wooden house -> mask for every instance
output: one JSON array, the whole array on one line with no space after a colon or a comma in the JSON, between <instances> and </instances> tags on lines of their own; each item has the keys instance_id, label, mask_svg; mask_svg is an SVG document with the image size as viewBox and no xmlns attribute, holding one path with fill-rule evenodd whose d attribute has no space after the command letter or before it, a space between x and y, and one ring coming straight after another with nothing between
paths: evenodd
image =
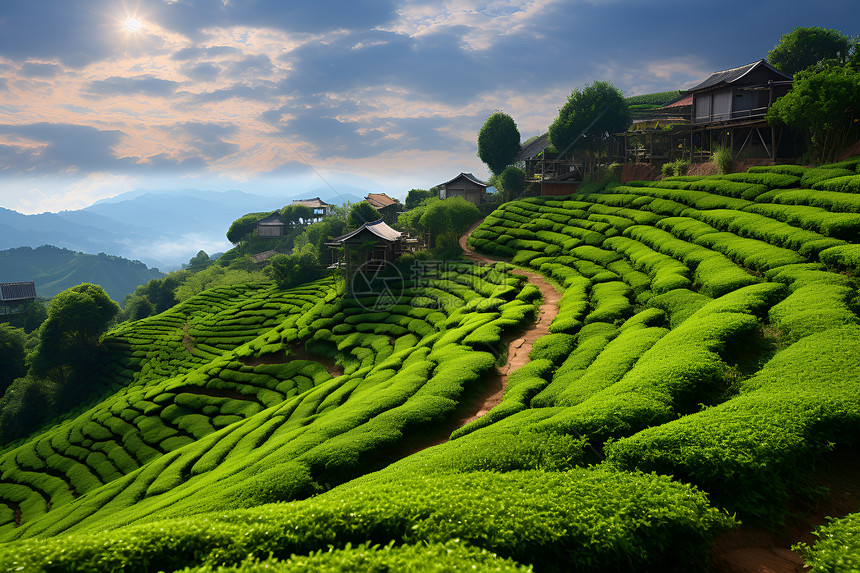
<instances>
[{"instance_id":1,"label":"wooden house","mask_svg":"<svg viewBox=\"0 0 860 573\"><path fill-rule=\"evenodd\" d=\"M476 205L482 204L485 200L486 190L489 184L478 179L472 173L465 173L461 172L458 176L446 182L439 185L439 198L442 199L459 196Z\"/></svg>"},{"instance_id":2,"label":"wooden house","mask_svg":"<svg viewBox=\"0 0 860 573\"><path fill-rule=\"evenodd\" d=\"M375 271L394 261L401 254L406 251L406 239L402 233L390 227L382 218L373 222L365 223L357 229L338 237L332 239L325 244L331 249L333 260L330 269L343 268L348 281L360 267Z\"/></svg>"},{"instance_id":3,"label":"wooden house","mask_svg":"<svg viewBox=\"0 0 860 573\"><path fill-rule=\"evenodd\" d=\"M396 222L398 215L401 211L401 204L395 199L390 197L384 193L369 193L364 199L379 212L382 217L382 220L389 224L393 224Z\"/></svg>"},{"instance_id":4,"label":"wooden house","mask_svg":"<svg viewBox=\"0 0 860 573\"><path fill-rule=\"evenodd\" d=\"M583 179L581 164L577 163L572 154L551 153L547 151L550 145L548 134L544 134L521 149L515 160L523 162L527 182L534 183L540 183L541 195L566 195L576 192L578 185Z\"/></svg>"},{"instance_id":5,"label":"wooden house","mask_svg":"<svg viewBox=\"0 0 860 573\"><path fill-rule=\"evenodd\" d=\"M609 160L621 163L648 163L659 165L679 159L688 159L690 154L690 120L693 98L692 94L685 94L674 101L655 109L632 112L633 121L627 132L612 135L611 144L618 143L617 149L610 149Z\"/></svg>"},{"instance_id":6,"label":"wooden house","mask_svg":"<svg viewBox=\"0 0 860 573\"><path fill-rule=\"evenodd\" d=\"M262 238L266 237L271 238L281 237L284 236L286 227L281 219L278 211L276 211L257 222L257 235Z\"/></svg>"},{"instance_id":7,"label":"wooden house","mask_svg":"<svg viewBox=\"0 0 860 573\"><path fill-rule=\"evenodd\" d=\"M318 197L310 199L293 200L292 204L305 206L311 208L313 211L313 218L308 222L312 223L320 221L323 218L329 215L334 205L325 203Z\"/></svg>"},{"instance_id":8,"label":"wooden house","mask_svg":"<svg viewBox=\"0 0 860 573\"><path fill-rule=\"evenodd\" d=\"M691 160L696 159L698 154L701 158L709 157L715 146L722 145L730 148L734 157L757 157L775 159L779 156L781 131L777 126L768 126L765 116L775 100L788 92L792 84L792 78L769 65L763 59L740 67L716 72L699 84L685 92L692 96L691 117Z\"/></svg>"},{"instance_id":9,"label":"wooden house","mask_svg":"<svg viewBox=\"0 0 860 573\"><path fill-rule=\"evenodd\" d=\"M19 312L24 305L36 299L36 292L35 285L33 281L27 282L0 283L0 314L13 314Z\"/></svg>"}]
</instances>

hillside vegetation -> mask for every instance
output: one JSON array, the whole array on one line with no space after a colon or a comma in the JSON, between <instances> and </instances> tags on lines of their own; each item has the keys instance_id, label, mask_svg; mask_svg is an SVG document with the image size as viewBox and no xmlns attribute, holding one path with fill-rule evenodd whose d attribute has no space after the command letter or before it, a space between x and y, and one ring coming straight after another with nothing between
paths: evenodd
<instances>
[{"instance_id":1,"label":"hillside vegetation","mask_svg":"<svg viewBox=\"0 0 860 573\"><path fill-rule=\"evenodd\" d=\"M540 293L503 263L487 266L448 264L385 279L400 300L346 297L338 281L328 277L287 291L263 282L206 290L162 314L118 327L104 339L113 354L94 375L115 387L108 399L0 455L0 568L5 570L158 571L294 570L303 567L369 569L467 568L478 570L685 570L706 566L713 537L745 520L777 530L797 500L816 500L807 482L816 465L853 448L860 433L858 274L860 270L860 158L815 169L779 165L726 176L680 177L610 186L602 193L511 201L490 214L470 237L471 248L537 270L557 283L563 295L549 334L535 342L528 364L509 376L503 401L488 414L454 431L449 441L427 448L504 358L505 342L533 320ZM825 543L803 548L810 563L857 563L856 514L829 524Z\"/></svg>"},{"instance_id":2,"label":"hillside vegetation","mask_svg":"<svg viewBox=\"0 0 860 573\"><path fill-rule=\"evenodd\" d=\"M149 269L143 263L101 253L97 255L86 254L52 246L45 245L36 248L22 247L0 251L0 282L11 282L34 281L39 296L49 298L68 288L83 283L93 283L101 285L113 300L120 302L139 285L164 275L156 269Z\"/></svg>"}]
</instances>

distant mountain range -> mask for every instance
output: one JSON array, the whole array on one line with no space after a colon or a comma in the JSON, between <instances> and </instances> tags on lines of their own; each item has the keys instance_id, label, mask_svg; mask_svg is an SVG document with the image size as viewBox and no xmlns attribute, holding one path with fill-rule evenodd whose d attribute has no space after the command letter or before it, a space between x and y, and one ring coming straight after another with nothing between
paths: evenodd
<instances>
[{"instance_id":1,"label":"distant mountain range","mask_svg":"<svg viewBox=\"0 0 860 573\"><path fill-rule=\"evenodd\" d=\"M328 203L359 202L368 191L341 186L337 193L326 187L287 197L271 197L236 191L217 192L192 189L177 191L154 191L138 190L100 201L82 210L26 215L0 207L0 249L51 245L85 253L106 253L138 261L165 271L177 269L201 250L211 253L225 251L233 246L226 240L225 234L231 223L245 213L279 209L297 199L319 196Z\"/></svg>"},{"instance_id":2,"label":"distant mountain range","mask_svg":"<svg viewBox=\"0 0 860 573\"><path fill-rule=\"evenodd\" d=\"M43 297L51 297L68 288L86 282L101 285L110 297L119 303L139 285L164 275L157 270L147 268L143 263L101 253L97 255L86 254L52 246L42 246L37 248L23 247L0 251L0 282L14 282L35 281L37 295Z\"/></svg>"}]
</instances>

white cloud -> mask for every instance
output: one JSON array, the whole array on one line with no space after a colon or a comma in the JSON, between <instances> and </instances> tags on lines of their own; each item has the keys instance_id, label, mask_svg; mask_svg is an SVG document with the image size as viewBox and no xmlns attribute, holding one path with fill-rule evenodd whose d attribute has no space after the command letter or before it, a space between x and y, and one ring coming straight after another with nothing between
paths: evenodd
<instances>
[{"instance_id":1,"label":"white cloud","mask_svg":"<svg viewBox=\"0 0 860 573\"><path fill-rule=\"evenodd\" d=\"M488 2L484 0L450 0L442 3L441 7L436 3L425 4L408 2L398 12L400 19L391 26L392 31L412 36L421 36L446 31L453 28L465 28L463 35L463 45L474 50L487 50L500 38L509 35L516 35L532 24L539 24L541 17L550 5L562 3L562 0L529 0L525 2L514 0L496 0Z\"/></svg>"}]
</instances>

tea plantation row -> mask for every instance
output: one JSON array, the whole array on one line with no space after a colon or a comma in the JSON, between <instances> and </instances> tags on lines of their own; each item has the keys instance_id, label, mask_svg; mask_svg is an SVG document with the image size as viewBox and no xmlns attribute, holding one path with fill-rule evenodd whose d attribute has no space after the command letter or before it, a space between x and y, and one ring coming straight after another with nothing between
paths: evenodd
<instances>
[{"instance_id":1,"label":"tea plantation row","mask_svg":"<svg viewBox=\"0 0 860 573\"><path fill-rule=\"evenodd\" d=\"M0 500L5 508L1 530L8 538L53 534L75 528L100 529L103 521L120 525L156 512L161 516L303 497L362 473L406 432L444 418L456 407L459 394L494 366L503 331L525 323L534 311L534 303L524 299L533 290L518 288L523 279L509 273L507 267L473 267L469 265L414 286L404 280L402 303L370 314L359 300L341 298L331 278L283 293L270 286L250 285L209 290L161 315L125 326L109 334L105 344L114 349L115 358L105 369L122 388L93 409L38 436L0 458ZM294 353L317 360L288 358Z\"/></svg>"},{"instance_id":2,"label":"tea plantation row","mask_svg":"<svg viewBox=\"0 0 860 573\"><path fill-rule=\"evenodd\" d=\"M450 441L405 457L420 438L449 416L497 362L502 336L531 321L536 293L507 267L450 267L432 278L404 280L400 303L376 309L377 299L344 299L329 280L284 293L262 284L207 292L162 315L124 327L107 341L118 353L102 375L115 377L119 391L92 411L40 435L0 459L0 496L8 509L0 565L5 570L154 571L294 570L300 567L513 570L532 564L537 570L653 570L705 566L712 538L743 519L778 527L789 501L802 493L815 464L855 445L860 423L860 324L857 295L860 225L860 158L815 170L783 165L727 176L681 177L611 186L605 193L512 201L490 215L470 238L473 248L529 266L554 280L564 292L549 334L535 343L529 364L510 375L502 403L485 416L455 431ZM857 562L856 515L833 523L805 554L812 564Z\"/></svg>"}]
</instances>

